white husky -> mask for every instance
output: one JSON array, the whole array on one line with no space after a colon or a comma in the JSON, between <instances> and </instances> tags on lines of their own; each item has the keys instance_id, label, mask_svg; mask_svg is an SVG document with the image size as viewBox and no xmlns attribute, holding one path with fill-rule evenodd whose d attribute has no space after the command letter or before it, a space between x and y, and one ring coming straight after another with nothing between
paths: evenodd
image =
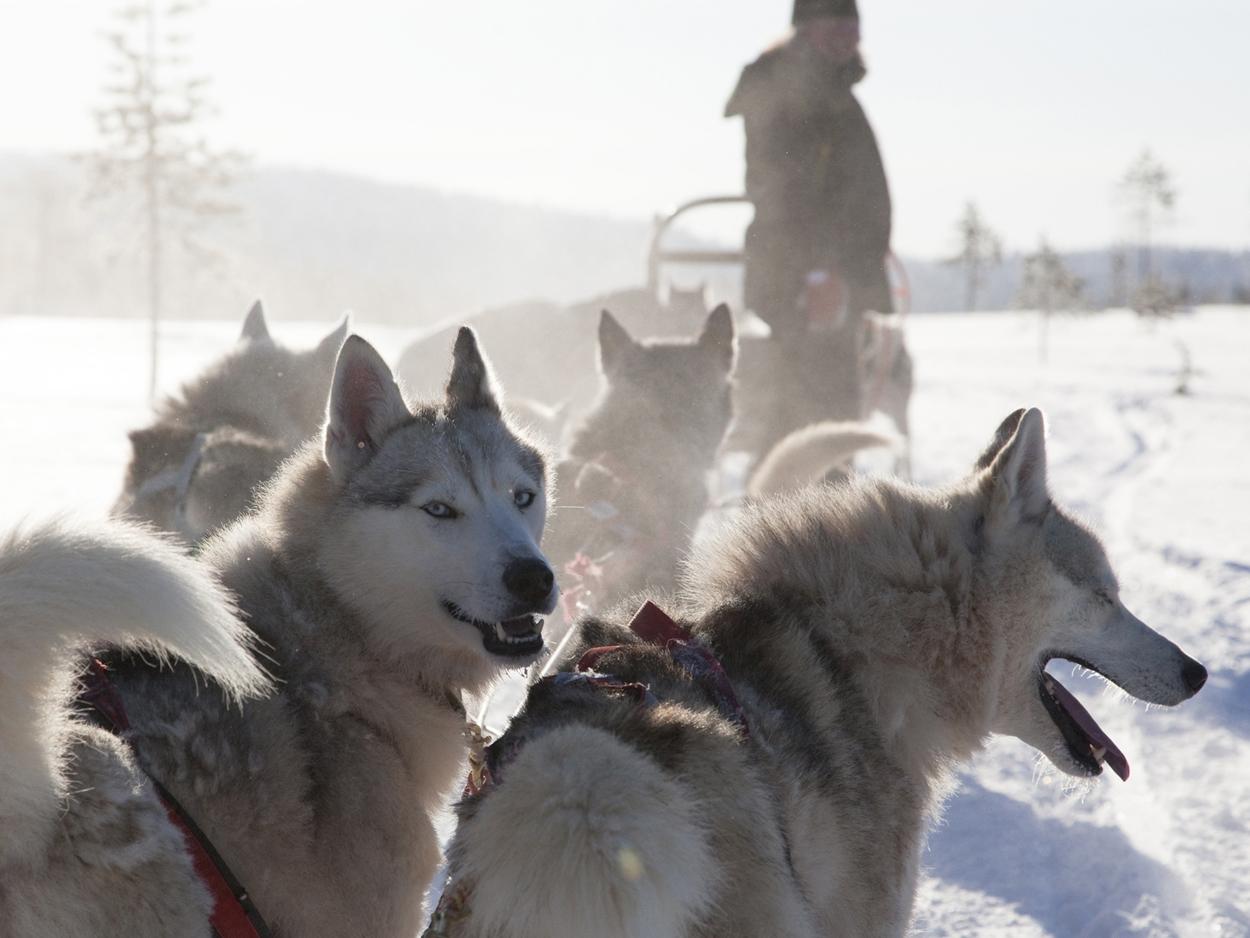
<instances>
[{"instance_id":1,"label":"white husky","mask_svg":"<svg viewBox=\"0 0 1250 938\"><path fill-rule=\"evenodd\" d=\"M934 492L886 479L808 487L796 495L759 501L697 551L670 611L693 636L694 644L645 642L614 617L586 620L563 665L568 668L592 647L594 671L612 678L568 677L537 683L505 736L487 754L495 785L461 803L451 862L450 914L436 918L431 933L462 938L536 938L568 934L612 938L867 938L903 935L908 925L926 823L954 767L996 733L1017 736L1073 777L1096 776L1107 766L1127 778L1128 761L1073 696L1044 670L1051 658L1065 658L1093 669L1141 700L1170 707L1194 695L1206 680L1205 668L1128 612L1099 540L1052 501L1047 489L1043 417L1037 410L1011 414L968 478ZM733 685L731 695L709 670L698 646L716 655Z\"/></svg>"}]
</instances>

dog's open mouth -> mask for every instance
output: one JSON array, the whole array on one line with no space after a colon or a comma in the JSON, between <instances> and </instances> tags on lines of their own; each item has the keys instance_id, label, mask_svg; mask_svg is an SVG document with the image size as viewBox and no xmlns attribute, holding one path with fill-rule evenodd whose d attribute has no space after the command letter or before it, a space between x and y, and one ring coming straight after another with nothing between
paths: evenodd
<instances>
[{"instance_id":1,"label":"dog's open mouth","mask_svg":"<svg viewBox=\"0 0 1250 938\"><path fill-rule=\"evenodd\" d=\"M1072 693L1050 675L1043 670L1039 678L1039 693L1048 713L1059 729L1074 761L1092 775L1099 775L1105 762L1122 780L1128 780L1130 768L1127 758Z\"/></svg>"},{"instance_id":2,"label":"dog's open mouth","mask_svg":"<svg viewBox=\"0 0 1250 938\"><path fill-rule=\"evenodd\" d=\"M484 647L489 653L506 657L530 657L542 650L544 643L542 633L544 619L533 615L525 615L494 623L485 622L471 617L460 607L454 603L444 600L443 607L453 618L477 628L481 634Z\"/></svg>"}]
</instances>

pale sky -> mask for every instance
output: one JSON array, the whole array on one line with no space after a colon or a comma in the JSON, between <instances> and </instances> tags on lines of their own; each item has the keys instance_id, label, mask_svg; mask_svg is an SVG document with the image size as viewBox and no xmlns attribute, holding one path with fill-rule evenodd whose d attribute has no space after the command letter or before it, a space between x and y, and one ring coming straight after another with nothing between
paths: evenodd
<instances>
[{"instance_id":1,"label":"pale sky","mask_svg":"<svg viewBox=\"0 0 1250 938\"><path fill-rule=\"evenodd\" d=\"M643 217L694 195L741 190L742 126L719 115L740 69L788 25L789 0L441 0L322 2L287 0L212 0L197 17L193 53L220 108L212 139L251 152L259 164L316 167L593 213ZM948 253L954 219L970 197L1013 248L1031 248L1042 233L1063 249L1104 245L1123 231L1112 196L1113 183L1146 145L1173 170L1181 201L1163 236L1176 243L1243 248L1250 244L1250 4L1241 0L892 0L860 0L868 75L859 92L882 146L895 198L895 250L922 256ZM101 38L114 0L0 0L0 150L83 150L95 139L90 114L109 54Z\"/></svg>"}]
</instances>

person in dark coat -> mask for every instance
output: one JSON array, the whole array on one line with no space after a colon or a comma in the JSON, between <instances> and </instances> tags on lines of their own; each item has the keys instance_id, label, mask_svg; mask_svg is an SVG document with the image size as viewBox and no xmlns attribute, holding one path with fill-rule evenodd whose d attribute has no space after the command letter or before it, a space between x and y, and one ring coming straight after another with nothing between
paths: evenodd
<instances>
[{"instance_id":1,"label":"person in dark coat","mask_svg":"<svg viewBox=\"0 0 1250 938\"><path fill-rule=\"evenodd\" d=\"M725 110L726 116L743 116L746 135L746 190L756 212L745 239L745 304L769 324L775 337L783 338L815 325L821 312L807 309L807 300L827 277L840 286L848 311L856 316L867 310L891 313L893 306L885 262L890 249L891 205L887 181L874 133L852 89L867 73L859 52L859 19L855 0L795 0L792 33L745 68Z\"/></svg>"}]
</instances>

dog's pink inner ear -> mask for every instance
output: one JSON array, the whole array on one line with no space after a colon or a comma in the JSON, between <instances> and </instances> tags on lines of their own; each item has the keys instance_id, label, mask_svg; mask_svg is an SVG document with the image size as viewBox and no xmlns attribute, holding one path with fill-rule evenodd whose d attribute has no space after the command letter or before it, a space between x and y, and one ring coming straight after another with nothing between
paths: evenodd
<instances>
[{"instance_id":1,"label":"dog's pink inner ear","mask_svg":"<svg viewBox=\"0 0 1250 938\"><path fill-rule=\"evenodd\" d=\"M1047 484L1044 418L1039 410L1031 409L1023 414L1011 439L994 460L991 470L1001 483L1005 485L1013 503L1022 517L1037 517L1043 515L1049 502Z\"/></svg>"},{"instance_id":2,"label":"dog's pink inner ear","mask_svg":"<svg viewBox=\"0 0 1250 938\"><path fill-rule=\"evenodd\" d=\"M340 408L340 419L350 443L354 445L361 443L374 446L376 441L369 435L372 427L386 403L388 391L381 378L368 362L356 359L348 363L342 378Z\"/></svg>"},{"instance_id":3,"label":"dog's pink inner ear","mask_svg":"<svg viewBox=\"0 0 1250 938\"><path fill-rule=\"evenodd\" d=\"M342 478L367 461L390 430L399 425L409 416L408 408L385 363L374 349L362 338L350 337L341 351L335 373L325 437L327 458L333 471Z\"/></svg>"}]
</instances>

